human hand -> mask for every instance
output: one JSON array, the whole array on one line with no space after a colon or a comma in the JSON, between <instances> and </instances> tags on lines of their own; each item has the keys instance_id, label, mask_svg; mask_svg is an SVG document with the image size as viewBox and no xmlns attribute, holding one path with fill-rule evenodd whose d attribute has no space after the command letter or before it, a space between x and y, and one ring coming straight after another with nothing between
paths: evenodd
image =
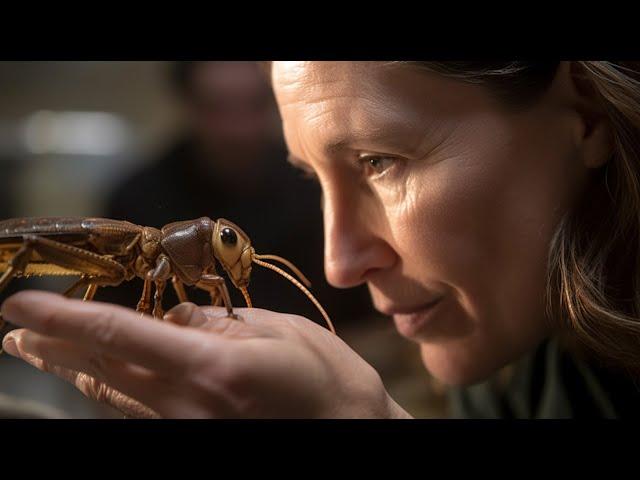
<instances>
[{"instance_id":1,"label":"human hand","mask_svg":"<svg viewBox=\"0 0 640 480\"><path fill-rule=\"evenodd\" d=\"M130 417L147 418L387 418L410 417L388 395L377 372L334 334L302 317L257 309L235 309L242 321L229 319L221 307L198 307L189 303L179 305L167 313L163 322L116 305L68 299L52 293L28 291L11 296L2 306L2 316L8 321L23 328L10 332L3 341L5 351L26 361L41 370L52 373L73 384L88 397L109 404Z\"/></svg>"}]
</instances>

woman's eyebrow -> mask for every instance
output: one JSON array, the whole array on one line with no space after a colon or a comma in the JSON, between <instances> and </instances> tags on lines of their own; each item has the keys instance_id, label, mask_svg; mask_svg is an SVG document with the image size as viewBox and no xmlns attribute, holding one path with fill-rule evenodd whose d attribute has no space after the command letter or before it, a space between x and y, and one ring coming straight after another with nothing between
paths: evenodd
<instances>
[{"instance_id":1,"label":"woman's eyebrow","mask_svg":"<svg viewBox=\"0 0 640 480\"><path fill-rule=\"evenodd\" d=\"M327 156L332 156L338 154L363 144L368 144L373 147L378 146L392 146L399 152L409 154L413 153L413 149L410 148L411 143L404 138L406 136L392 128L384 129L378 128L372 131L363 131L337 137L329 140L325 143L324 150ZM287 154L287 161L295 167L307 170L311 169L310 165L299 157L290 152Z\"/></svg>"},{"instance_id":2,"label":"woman's eyebrow","mask_svg":"<svg viewBox=\"0 0 640 480\"><path fill-rule=\"evenodd\" d=\"M372 146L392 146L395 148L406 148L407 144L406 138L406 132L401 132L401 130L391 127L386 129L377 129L373 131L365 131L343 136L333 139L326 144L325 151L328 155L333 155L351 148L355 148L359 145L368 144Z\"/></svg>"}]
</instances>

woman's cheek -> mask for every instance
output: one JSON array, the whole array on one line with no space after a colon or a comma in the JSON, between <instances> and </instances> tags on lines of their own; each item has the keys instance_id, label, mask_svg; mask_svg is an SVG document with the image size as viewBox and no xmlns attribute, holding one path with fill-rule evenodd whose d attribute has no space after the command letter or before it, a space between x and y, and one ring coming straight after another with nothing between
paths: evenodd
<instances>
[{"instance_id":1,"label":"woman's cheek","mask_svg":"<svg viewBox=\"0 0 640 480\"><path fill-rule=\"evenodd\" d=\"M471 315L478 316L482 310L488 315L495 315L504 310L502 292L506 292L513 281L515 259L512 250L512 238L523 240L522 225L517 225L519 212L510 212L506 203L512 194L512 174L509 169L507 160L501 161L502 151L494 151L476 156L451 156L416 173L408 179L405 197L390 214L397 251L405 261L412 277L419 278L428 283L442 283L453 289Z\"/></svg>"},{"instance_id":2,"label":"woman's cheek","mask_svg":"<svg viewBox=\"0 0 640 480\"><path fill-rule=\"evenodd\" d=\"M466 286L473 272L486 275L490 269L491 263L496 258L492 241L494 216L488 212L494 208L487 192L495 189L479 187L482 180L466 158L452 157L415 173L408 178L403 198L389 212L388 216L398 252L405 262L413 267L418 278L433 282L443 282L454 288ZM469 178L476 179L474 184L455 173L466 170Z\"/></svg>"}]
</instances>

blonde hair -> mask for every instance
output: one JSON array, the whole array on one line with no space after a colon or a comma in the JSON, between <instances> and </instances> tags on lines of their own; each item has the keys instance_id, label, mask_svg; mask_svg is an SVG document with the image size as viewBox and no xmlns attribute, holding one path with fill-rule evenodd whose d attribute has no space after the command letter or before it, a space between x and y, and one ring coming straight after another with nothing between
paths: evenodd
<instances>
[{"instance_id":1,"label":"blonde hair","mask_svg":"<svg viewBox=\"0 0 640 480\"><path fill-rule=\"evenodd\" d=\"M578 341L602 358L640 373L640 62L580 61L574 65L580 84L596 96L610 124L614 139L614 147L610 160L593 175L588 189L575 207L567 213L558 226L550 246L546 298L548 315L556 324L573 334ZM534 102L551 84L557 72L558 62L400 62L406 63L464 81L485 85L508 106L522 109Z\"/></svg>"},{"instance_id":2,"label":"blonde hair","mask_svg":"<svg viewBox=\"0 0 640 480\"><path fill-rule=\"evenodd\" d=\"M548 309L553 317L562 319L567 327L586 345L602 357L609 359L636 372L640 371L640 81L639 62L618 63L602 61L579 62L583 78L597 95L610 123L614 138L614 147L610 161L596 173L589 189L574 210L568 213L559 226L553 239L549 256Z\"/></svg>"}]
</instances>

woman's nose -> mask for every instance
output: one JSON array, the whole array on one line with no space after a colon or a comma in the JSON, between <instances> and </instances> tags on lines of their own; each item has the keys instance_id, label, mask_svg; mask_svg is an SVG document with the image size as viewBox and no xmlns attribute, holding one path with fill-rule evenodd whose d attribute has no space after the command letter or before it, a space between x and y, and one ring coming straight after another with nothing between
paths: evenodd
<instances>
[{"instance_id":1,"label":"woman's nose","mask_svg":"<svg viewBox=\"0 0 640 480\"><path fill-rule=\"evenodd\" d=\"M358 207L356 203L340 196L328 194L324 196L323 205L325 236L325 274L329 283L333 286L339 288L348 288L357 286L365 282L370 273L393 266L396 260L396 255L394 251L375 231L376 219L370 217Z\"/></svg>"}]
</instances>

